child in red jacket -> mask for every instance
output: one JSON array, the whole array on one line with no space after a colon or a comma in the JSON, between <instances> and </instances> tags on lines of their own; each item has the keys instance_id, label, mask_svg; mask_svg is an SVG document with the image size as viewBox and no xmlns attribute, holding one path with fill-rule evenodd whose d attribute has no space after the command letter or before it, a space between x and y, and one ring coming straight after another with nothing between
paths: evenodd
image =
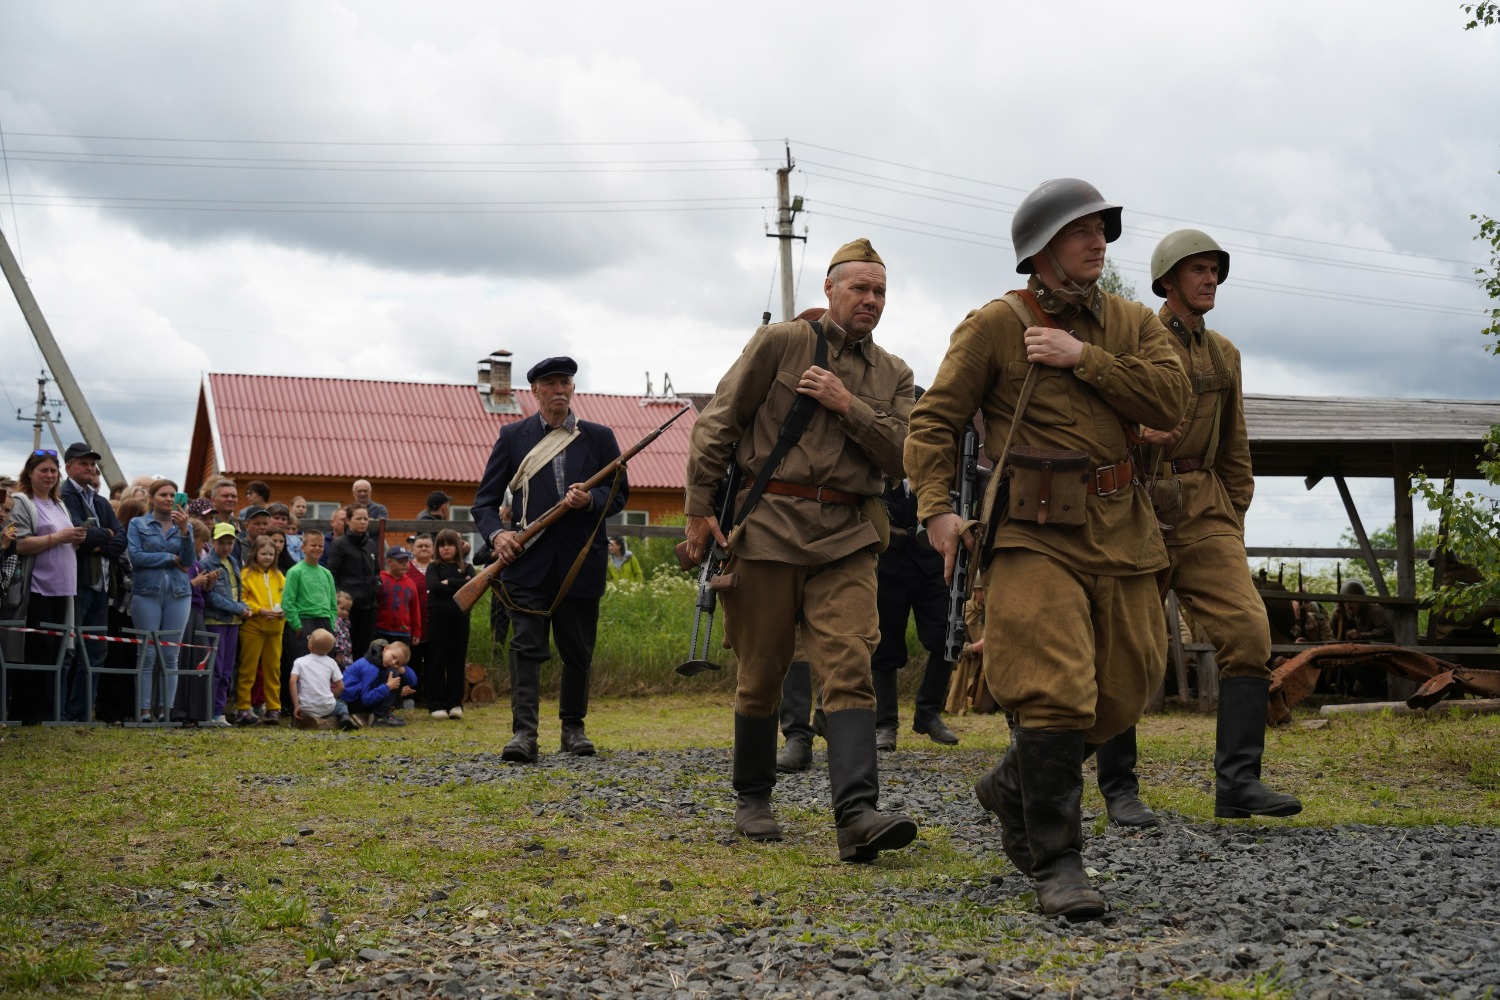
<instances>
[{"instance_id":1,"label":"child in red jacket","mask_svg":"<svg viewBox=\"0 0 1500 1000\"><path fill-rule=\"evenodd\" d=\"M380 575L375 630L376 637L411 644L423 641L425 629L425 611L421 592L408 572L410 557L409 551L397 545L387 552L386 568Z\"/></svg>"}]
</instances>

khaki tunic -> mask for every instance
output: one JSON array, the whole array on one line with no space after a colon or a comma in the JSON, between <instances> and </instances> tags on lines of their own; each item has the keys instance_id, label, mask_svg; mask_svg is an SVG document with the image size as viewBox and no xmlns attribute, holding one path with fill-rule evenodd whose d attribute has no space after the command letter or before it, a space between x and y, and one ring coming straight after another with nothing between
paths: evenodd
<instances>
[{"instance_id":1,"label":"khaki tunic","mask_svg":"<svg viewBox=\"0 0 1500 1000\"><path fill-rule=\"evenodd\" d=\"M812 672L823 691L826 711L874 707L869 658L879 636L875 596L877 531L856 505L826 503L767 493L731 540L731 571L738 573L739 586L722 594L726 632L739 660L736 712L754 719L776 714L786 669L792 657L798 623ZM913 400L911 368L866 337L849 344L842 329L825 319L822 324L828 343L828 369L838 376L853 397L846 418L818 406L798 444L792 447L774 475L775 479L873 497L883 493L883 473L903 477L902 451ZM796 321L760 327L727 373L695 424L688 466L687 515L717 515L711 500L737 440L736 460L747 481L765 462L796 396L796 385L814 360L816 339L808 322Z\"/></svg>"},{"instance_id":2,"label":"khaki tunic","mask_svg":"<svg viewBox=\"0 0 1500 1000\"><path fill-rule=\"evenodd\" d=\"M1100 291L1096 299L1099 315L1076 309L1048 321L1084 340L1083 356L1072 371L1038 366L1035 388L1022 421L1016 427L1013 445L1087 451L1094 467L1122 462L1130 446L1122 421L1156 427L1178 424L1188 397L1188 383L1165 330L1147 307ZM1006 439L1027 369L1022 324L1007 303L998 299L972 312L956 329L933 384L914 411L905 454L906 471L918 493L920 521L951 509L949 489L954 478L958 439L966 420L977 410L983 410L986 454L995 461ZM1084 573L1122 576L1166 568L1166 553L1145 491L1131 486L1108 496L1088 496L1086 524L1072 528L1008 519L996 533L993 548L1020 547L1047 554Z\"/></svg>"},{"instance_id":3,"label":"khaki tunic","mask_svg":"<svg viewBox=\"0 0 1500 1000\"><path fill-rule=\"evenodd\" d=\"M1186 412L1183 437L1177 443L1160 450L1162 461L1205 458L1213 436L1215 411L1219 412L1219 441L1212 468L1174 475L1169 469L1157 470L1164 481L1180 481L1180 513L1164 540L1169 548L1189 544L1209 535L1243 536L1243 519L1253 497L1254 483L1247 432L1244 417L1240 353L1228 339L1203 327L1190 332L1165 304L1157 315L1172 334L1170 341L1195 387ZM1216 335L1229 371L1216 374L1212 353L1204 338ZM1229 385L1207 388L1217 375L1227 378ZM1176 496L1179 487L1171 486L1169 492Z\"/></svg>"},{"instance_id":4,"label":"khaki tunic","mask_svg":"<svg viewBox=\"0 0 1500 1000\"><path fill-rule=\"evenodd\" d=\"M882 470L902 479L902 450L913 399L913 379L910 367L872 342L870 336L846 345L843 331L827 320L822 323L829 346L828 367L853 395L848 416L840 417L818 405L800 442L791 448L774 475L777 479L805 485L829 487L862 496L879 496L883 491ZM746 481L763 465L797 396L796 389L803 373L814 363L816 341L808 322L796 321L760 327L725 376L694 425L685 508L689 515L716 515L711 503L735 441L741 442L735 457ZM742 537L733 540L736 555L810 565L827 562L877 542L876 531L855 505L821 503L764 493L745 525Z\"/></svg>"},{"instance_id":5,"label":"khaki tunic","mask_svg":"<svg viewBox=\"0 0 1500 1000\"><path fill-rule=\"evenodd\" d=\"M1243 541L1243 521L1255 489L1244 417L1240 356L1233 344L1201 323L1192 331L1164 304L1158 316L1171 333L1171 344L1189 373L1194 391L1186 412L1182 439L1162 449L1156 493L1172 497L1177 508L1163 512L1163 518L1175 526L1164 535L1171 563L1165 586L1177 592L1187 615L1201 627L1215 649L1221 677L1269 677L1270 633L1264 602L1253 585ZM1167 463L1172 460L1210 458L1212 467L1174 474ZM1227 371L1217 371L1208 339L1216 336ZM1211 456L1216 417L1218 422L1218 446Z\"/></svg>"},{"instance_id":6,"label":"khaki tunic","mask_svg":"<svg viewBox=\"0 0 1500 1000\"><path fill-rule=\"evenodd\" d=\"M1169 564L1146 491L1133 483L1110 495L1087 497L1085 524L1074 527L1006 519L991 544L997 551L986 581L986 675L992 692L1023 728L1083 730L1089 742L1102 742L1134 724L1165 668L1165 638L1153 574ZM1130 447L1124 423L1174 427L1181 420L1190 386L1164 327L1148 307L1098 291L1086 309L1064 307L1046 323L1074 332L1084 343L1082 358L1071 371L1039 366L1032 398L1016 429L1013 444L1086 451L1095 467L1122 462ZM919 519L951 511L949 495L962 427L976 410L983 411L986 450L994 461L1004 444L1027 372L1023 324L1007 302L998 299L969 314L954 333L935 380L913 412L905 463L919 499Z\"/></svg>"}]
</instances>

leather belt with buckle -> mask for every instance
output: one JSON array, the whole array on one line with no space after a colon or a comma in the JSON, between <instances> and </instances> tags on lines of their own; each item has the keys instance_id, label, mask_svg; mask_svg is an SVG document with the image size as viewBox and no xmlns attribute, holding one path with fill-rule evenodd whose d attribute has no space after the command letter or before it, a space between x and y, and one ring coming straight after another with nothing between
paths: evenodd
<instances>
[{"instance_id":1,"label":"leather belt with buckle","mask_svg":"<svg viewBox=\"0 0 1500 1000\"><path fill-rule=\"evenodd\" d=\"M813 486L772 479L766 485L765 492L768 493L806 499L826 504L860 505L865 499L860 495L826 486ZM754 486L753 480L746 484L746 489Z\"/></svg>"},{"instance_id":2,"label":"leather belt with buckle","mask_svg":"<svg viewBox=\"0 0 1500 1000\"><path fill-rule=\"evenodd\" d=\"M1134 471L1132 459L1128 458L1113 465L1098 467L1092 473L1088 488L1089 492L1099 496L1111 495L1134 481Z\"/></svg>"},{"instance_id":3,"label":"leather belt with buckle","mask_svg":"<svg viewBox=\"0 0 1500 1000\"><path fill-rule=\"evenodd\" d=\"M1206 464L1206 458L1190 458L1171 460L1168 464L1171 470L1175 474L1180 474L1199 470L1204 468Z\"/></svg>"}]
</instances>

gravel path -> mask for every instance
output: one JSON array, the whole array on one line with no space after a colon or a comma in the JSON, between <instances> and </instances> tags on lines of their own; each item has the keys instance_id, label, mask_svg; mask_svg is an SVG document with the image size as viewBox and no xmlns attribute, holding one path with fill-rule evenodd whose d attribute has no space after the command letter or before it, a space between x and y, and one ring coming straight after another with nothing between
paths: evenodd
<instances>
[{"instance_id":1,"label":"gravel path","mask_svg":"<svg viewBox=\"0 0 1500 1000\"><path fill-rule=\"evenodd\" d=\"M445 909L436 898L400 931L433 958L411 967L402 954L366 949L353 961L311 971L291 994L376 998L509 996L561 998L710 997L922 998L1070 996L1077 997L1256 996L1256 989L1298 997L1483 997L1500 982L1500 829L1347 827L1331 830L1272 825L1197 824L1169 816L1164 829L1139 835L1112 830L1088 839L1084 855L1114 909L1101 921L1072 925L1016 909L1015 898L1031 890L999 854L997 832L971 797L978 757L953 752L902 752L882 758L883 806L905 809L925 827L945 827L955 846L989 862L994 876L915 889L890 888L848 901L841 924L876 923L902 909L969 913L991 925L996 952L1026 957L996 960L991 953L944 951L929 934L885 931L854 945L842 927L819 926L789 903L766 899L771 926L681 926L655 912L586 923L574 919L541 924ZM721 749L671 753L619 752L585 760L548 755L535 767L574 784L592 803L578 818L595 823L613 812L657 811L677 819L702 816L706 841L728 834L728 754ZM382 760L384 780L406 785L509 781L530 773L485 754L444 759ZM828 785L821 752L812 771L781 780L776 802L827 810ZM833 850L831 820L823 835Z\"/></svg>"}]
</instances>

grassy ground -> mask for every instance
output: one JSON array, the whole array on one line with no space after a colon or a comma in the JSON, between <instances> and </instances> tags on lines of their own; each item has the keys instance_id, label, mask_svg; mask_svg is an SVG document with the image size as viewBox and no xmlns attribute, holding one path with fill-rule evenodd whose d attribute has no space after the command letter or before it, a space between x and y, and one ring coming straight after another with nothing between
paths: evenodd
<instances>
[{"instance_id":1,"label":"grassy ground","mask_svg":"<svg viewBox=\"0 0 1500 1000\"><path fill-rule=\"evenodd\" d=\"M311 961L347 958L367 946L420 956L424 940L408 926L436 905L464 912L470 922L613 914L688 927L766 921L765 898L781 894L818 920L839 926L882 888L986 877L985 861L951 846L941 828L923 828L919 849L886 856L873 868L838 864L828 817L805 810L781 817L796 834L785 845L755 846L731 837L726 776L676 790L709 806L692 819L620 814L574 792L563 769L534 768L501 783L448 780L427 788L402 782L403 773L497 752L509 732L508 709L472 710L461 723L434 723L414 713L410 727L349 735L290 731L142 731L31 728L0 733L0 994L23 997L65 994L106 995L153 981L152 997L265 995L298 980ZM1267 779L1300 793L1308 807L1295 824L1500 824L1500 717L1345 717L1317 730L1299 724L1271 733ZM731 729L728 695L714 692L596 701L589 732L607 750L728 747ZM1142 770L1148 803L1197 822L1211 819L1212 717L1173 714L1148 718L1141 725ZM884 913L849 929L855 937L914 927L955 949L982 949L1006 957L1025 953L1027 941L993 934L992 915L958 910ZM976 774L1005 746L1005 731L996 716L953 719L963 745L949 751L904 732L902 747L947 755ZM555 740L556 705L542 705L544 725ZM881 766L900 768L899 752Z\"/></svg>"}]
</instances>

